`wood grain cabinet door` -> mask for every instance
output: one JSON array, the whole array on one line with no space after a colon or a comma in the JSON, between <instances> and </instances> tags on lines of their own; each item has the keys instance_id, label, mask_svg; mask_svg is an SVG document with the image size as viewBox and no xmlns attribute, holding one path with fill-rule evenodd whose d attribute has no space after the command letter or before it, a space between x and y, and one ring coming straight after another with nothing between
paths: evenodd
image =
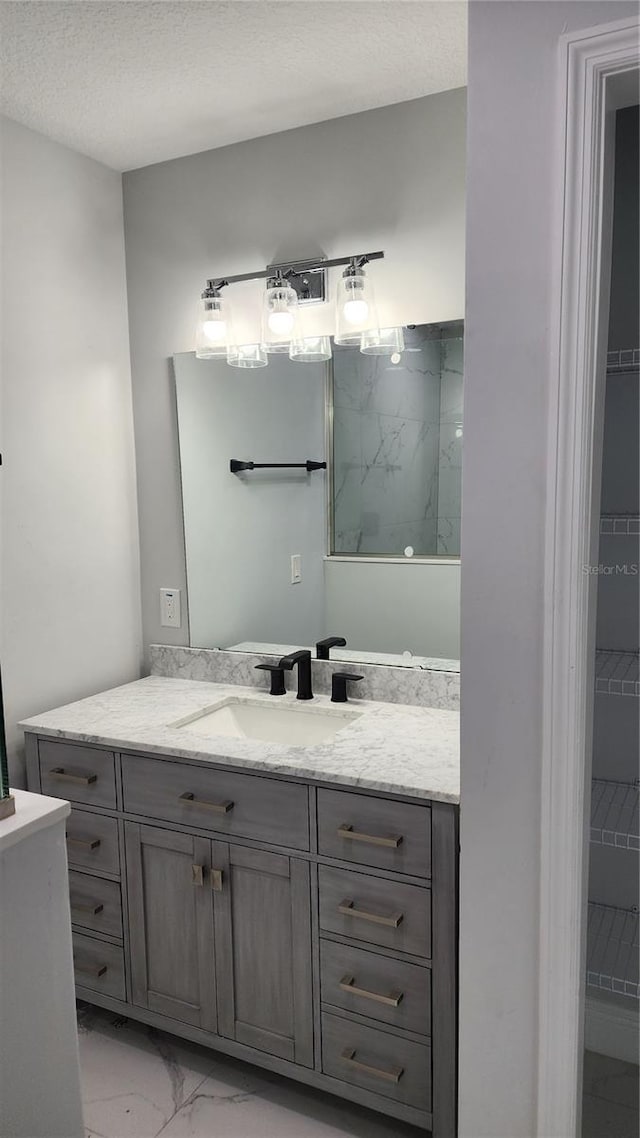
<instances>
[{"instance_id":1,"label":"wood grain cabinet door","mask_svg":"<svg viewBox=\"0 0 640 1138\"><path fill-rule=\"evenodd\" d=\"M304 1066L313 1066L312 1002L309 865L301 860L273 853L213 842L213 864L222 870L221 889L215 895L214 909L217 965L218 1027L220 1034L241 1043Z\"/></svg>"},{"instance_id":2,"label":"wood grain cabinet door","mask_svg":"<svg viewBox=\"0 0 640 1138\"><path fill-rule=\"evenodd\" d=\"M211 1031L216 1031L215 964L213 926L213 892L211 884L211 842L207 839L134 823L125 823L133 1003L171 1018Z\"/></svg>"}]
</instances>

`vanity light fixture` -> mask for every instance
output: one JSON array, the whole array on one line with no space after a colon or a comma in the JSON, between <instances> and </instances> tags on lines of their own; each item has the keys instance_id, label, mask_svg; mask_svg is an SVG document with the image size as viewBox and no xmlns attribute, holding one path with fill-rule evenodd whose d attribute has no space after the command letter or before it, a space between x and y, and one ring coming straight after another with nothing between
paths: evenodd
<instances>
[{"instance_id":1,"label":"vanity light fixture","mask_svg":"<svg viewBox=\"0 0 640 1138\"><path fill-rule=\"evenodd\" d=\"M298 314L298 297L296 292L280 272L275 276L267 279L267 285L264 296L262 326L262 339L269 354L288 353Z\"/></svg>"},{"instance_id":2,"label":"vanity light fixture","mask_svg":"<svg viewBox=\"0 0 640 1138\"><path fill-rule=\"evenodd\" d=\"M326 270L336 267L344 268L337 290L335 343L363 348L363 332L374 333L379 337L374 354L389 354L399 350L397 337L388 349L380 338L389 330L379 331L372 286L363 267L371 261L384 258L384 251L378 251L327 260L320 258L271 265L266 270L209 279L202 294L196 333L196 356L201 359L226 357L231 366L250 368L267 366L269 354L288 353L292 360L304 362L320 362L331 358L330 337L325 335L305 336L299 326L299 306L324 301ZM261 341L238 346L233 337L229 308L220 291L234 283L265 279L266 287L263 301ZM390 330L401 335L401 330Z\"/></svg>"},{"instance_id":3,"label":"vanity light fixture","mask_svg":"<svg viewBox=\"0 0 640 1138\"><path fill-rule=\"evenodd\" d=\"M227 362L231 366L243 369L248 369L266 367L268 363L267 352L264 344L260 343L237 345L231 346L227 354Z\"/></svg>"},{"instance_id":4,"label":"vanity light fixture","mask_svg":"<svg viewBox=\"0 0 640 1138\"><path fill-rule=\"evenodd\" d=\"M289 355L290 360L298 362L321 362L330 360L332 356L330 336L317 336L292 340Z\"/></svg>"},{"instance_id":5,"label":"vanity light fixture","mask_svg":"<svg viewBox=\"0 0 640 1138\"><path fill-rule=\"evenodd\" d=\"M228 309L228 302L222 297L218 288L208 286L201 295L196 332L196 357L202 359L227 357L228 350L230 325L230 315Z\"/></svg>"},{"instance_id":6,"label":"vanity light fixture","mask_svg":"<svg viewBox=\"0 0 640 1138\"><path fill-rule=\"evenodd\" d=\"M363 267L365 260L354 256L344 271L338 284L336 296L336 324L335 343L344 346L360 346L363 332L377 327L377 319L372 286Z\"/></svg>"},{"instance_id":7,"label":"vanity light fixture","mask_svg":"<svg viewBox=\"0 0 640 1138\"><path fill-rule=\"evenodd\" d=\"M396 356L404 350L404 337L402 328L397 327L393 328L373 329L362 332L360 351L366 355L381 355Z\"/></svg>"}]
</instances>

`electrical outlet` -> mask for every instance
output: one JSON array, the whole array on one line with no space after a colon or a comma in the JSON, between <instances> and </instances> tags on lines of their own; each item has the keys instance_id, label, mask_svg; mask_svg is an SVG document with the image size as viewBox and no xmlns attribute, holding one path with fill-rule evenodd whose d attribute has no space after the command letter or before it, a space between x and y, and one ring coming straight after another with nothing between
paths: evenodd
<instances>
[{"instance_id":1,"label":"electrical outlet","mask_svg":"<svg viewBox=\"0 0 640 1138\"><path fill-rule=\"evenodd\" d=\"M160 588L160 622L162 627L181 628L181 597L179 589L167 588Z\"/></svg>"},{"instance_id":2,"label":"electrical outlet","mask_svg":"<svg viewBox=\"0 0 640 1138\"><path fill-rule=\"evenodd\" d=\"M300 583L302 579L301 562L301 554L295 554L291 556L291 584L295 584Z\"/></svg>"}]
</instances>

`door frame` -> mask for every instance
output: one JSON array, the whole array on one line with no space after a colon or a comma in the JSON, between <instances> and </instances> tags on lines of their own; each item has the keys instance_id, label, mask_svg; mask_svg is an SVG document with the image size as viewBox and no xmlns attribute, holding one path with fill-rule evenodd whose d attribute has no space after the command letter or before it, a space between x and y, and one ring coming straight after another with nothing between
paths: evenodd
<instances>
[{"instance_id":1,"label":"door frame","mask_svg":"<svg viewBox=\"0 0 640 1138\"><path fill-rule=\"evenodd\" d=\"M574 1138L580 1124L585 992L589 782L594 680L596 576L584 570L597 561L598 526L612 210L612 120L624 81L639 67L640 22L635 18L567 34L560 40L557 208L555 232L556 262L553 281L552 382L550 395L545 570L544 734L542 755L537 1138Z\"/></svg>"}]
</instances>

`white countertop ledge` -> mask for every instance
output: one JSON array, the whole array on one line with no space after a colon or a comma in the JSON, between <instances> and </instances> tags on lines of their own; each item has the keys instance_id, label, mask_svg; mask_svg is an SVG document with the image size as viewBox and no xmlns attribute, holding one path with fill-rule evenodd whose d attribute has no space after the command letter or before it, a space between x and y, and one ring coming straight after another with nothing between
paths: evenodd
<instances>
[{"instance_id":1,"label":"white countertop ledge","mask_svg":"<svg viewBox=\"0 0 640 1138\"><path fill-rule=\"evenodd\" d=\"M358 712L360 717L348 724L333 739L310 746L291 746L248 739L197 736L170 724L210 708L231 696L254 700L261 697L256 689L235 685L151 676L30 718L19 724L24 730L46 736L126 750L153 752L201 762L287 775L330 784L453 803L459 803L459 713L455 711L353 699L338 708ZM313 708L338 710L326 694L314 697ZM295 693L277 697L279 707L296 703ZM263 695L267 703L277 698Z\"/></svg>"},{"instance_id":2,"label":"white countertop ledge","mask_svg":"<svg viewBox=\"0 0 640 1138\"><path fill-rule=\"evenodd\" d=\"M0 854L34 834L64 819L70 812L70 804L66 801L12 788L11 792L15 801L15 813L0 821Z\"/></svg>"}]
</instances>

